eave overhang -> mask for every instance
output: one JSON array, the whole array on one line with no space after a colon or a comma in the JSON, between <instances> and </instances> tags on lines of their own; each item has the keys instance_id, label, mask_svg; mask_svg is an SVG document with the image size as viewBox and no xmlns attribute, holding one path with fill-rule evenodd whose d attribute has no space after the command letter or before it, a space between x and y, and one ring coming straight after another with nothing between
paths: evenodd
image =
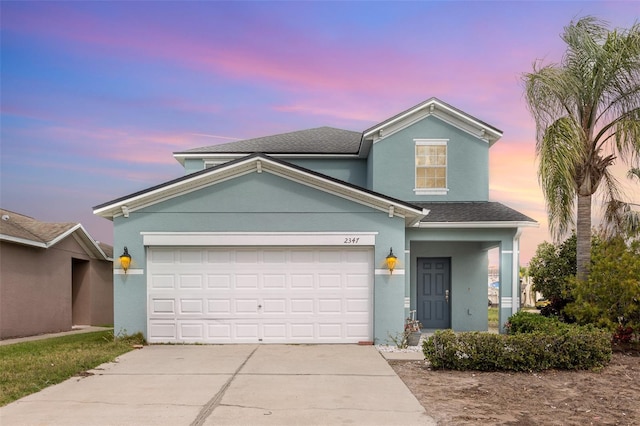
<instances>
[{"instance_id":1,"label":"eave overhang","mask_svg":"<svg viewBox=\"0 0 640 426\"><path fill-rule=\"evenodd\" d=\"M416 226L420 228L433 228L431 229L440 228L438 229L447 228L455 228L459 229L464 228L471 228L475 229L482 228L488 229L505 228L517 228L532 227L536 228L540 226L538 222L520 221L469 221L467 222L419 222Z\"/></svg>"},{"instance_id":2,"label":"eave overhang","mask_svg":"<svg viewBox=\"0 0 640 426\"><path fill-rule=\"evenodd\" d=\"M240 176L252 173L270 173L296 182L388 213L390 217L400 217L405 219L406 226L413 226L428 214L428 210L345 182L271 157L264 154L254 154L185 176L115 200L94 207L94 214L110 219L129 214L145 207Z\"/></svg>"},{"instance_id":3,"label":"eave overhang","mask_svg":"<svg viewBox=\"0 0 640 426\"><path fill-rule=\"evenodd\" d=\"M436 98L430 98L430 99L415 106L368 129L363 132L363 140L371 140L373 143L409 126L415 122L432 115L486 142L491 146L501 138L504 133L500 130L487 124L466 113L443 102Z\"/></svg>"},{"instance_id":4,"label":"eave overhang","mask_svg":"<svg viewBox=\"0 0 640 426\"><path fill-rule=\"evenodd\" d=\"M88 233L81 224L77 224L68 230L60 234L53 239L47 242L15 237L10 235L0 234L0 240L32 247L47 249L54 246L61 241L70 236L72 236L91 258L109 261L114 260L105 254L105 253L95 241Z\"/></svg>"},{"instance_id":5,"label":"eave overhang","mask_svg":"<svg viewBox=\"0 0 640 426\"><path fill-rule=\"evenodd\" d=\"M183 167L186 159L192 159L215 162L224 162L236 160L246 157L254 153L206 153L200 152L194 153L184 152L177 152L172 155ZM359 153L350 154L328 153L273 153L268 156L272 158L287 159L356 159L361 158Z\"/></svg>"}]
</instances>

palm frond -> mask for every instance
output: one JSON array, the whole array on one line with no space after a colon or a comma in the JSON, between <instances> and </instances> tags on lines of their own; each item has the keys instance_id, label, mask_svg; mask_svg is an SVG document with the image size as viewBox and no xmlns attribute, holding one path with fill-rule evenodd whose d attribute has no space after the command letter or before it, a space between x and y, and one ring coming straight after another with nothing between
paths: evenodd
<instances>
[{"instance_id":1,"label":"palm frond","mask_svg":"<svg viewBox=\"0 0 640 426\"><path fill-rule=\"evenodd\" d=\"M551 233L557 239L566 234L573 222L574 212L573 200L576 196L575 178L576 172L576 165L581 163L582 158L585 154L584 146L577 141L581 141L580 129L570 117L563 117L548 127L543 138L536 145L536 152L539 160L538 169L539 182L545 196Z\"/></svg>"}]
</instances>

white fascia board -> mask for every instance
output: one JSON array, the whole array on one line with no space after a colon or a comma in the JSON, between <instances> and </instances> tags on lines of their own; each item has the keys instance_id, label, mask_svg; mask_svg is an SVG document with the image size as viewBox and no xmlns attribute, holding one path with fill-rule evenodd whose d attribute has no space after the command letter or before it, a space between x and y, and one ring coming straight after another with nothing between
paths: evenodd
<instances>
[{"instance_id":1,"label":"white fascia board","mask_svg":"<svg viewBox=\"0 0 640 426\"><path fill-rule=\"evenodd\" d=\"M11 236L3 234L0 234L0 240L5 241L11 242L19 244L31 246L41 248L47 248L46 244L42 242L25 239Z\"/></svg>"},{"instance_id":2,"label":"white fascia board","mask_svg":"<svg viewBox=\"0 0 640 426\"><path fill-rule=\"evenodd\" d=\"M76 225L47 243L0 234L0 240L2 240L29 246L47 249L53 246L71 235L91 257L96 258L100 256L105 260L111 260L98 245L90 236L81 224Z\"/></svg>"},{"instance_id":3,"label":"white fascia board","mask_svg":"<svg viewBox=\"0 0 640 426\"><path fill-rule=\"evenodd\" d=\"M211 246L342 246L346 247L355 246L375 246L375 240L378 232L141 232L144 246L198 246L202 247Z\"/></svg>"},{"instance_id":4,"label":"white fascia board","mask_svg":"<svg viewBox=\"0 0 640 426\"><path fill-rule=\"evenodd\" d=\"M85 244L83 244L86 251L91 252L95 258L100 258L109 261L113 261L113 258L108 257L99 245L90 235L81 224L74 228L78 231L73 234L77 241L80 240Z\"/></svg>"},{"instance_id":5,"label":"white fascia board","mask_svg":"<svg viewBox=\"0 0 640 426\"><path fill-rule=\"evenodd\" d=\"M387 212L390 205L394 205L394 214L404 219L407 215L423 217L423 210L412 209L388 199L377 196L304 171L281 164L264 157L253 157L239 163L229 166L222 165L210 172L177 182L106 206L95 210L93 213L105 217L117 217L122 215L122 206L126 205L131 212L156 203L197 190L214 183L218 183L241 175L251 173L256 170L256 163L260 161L262 170L305 185L310 186L335 195Z\"/></svg>"},{"instance_id":6,"label":"white fascia board","mask_svg":"<svg viewBox=\"0 0 640 426\"><path fill-rule=\"evenodd\" d=\"M486 141L491 144L501 138L503 134L469 116L446 106L435 100L426 104L418 106L393 120L376 127L363 135L364 138L374 134L385 128L399 123L422 110L427 109L432 105L438 105L432 112L428 110L422 115L412 120L380 138L378 141L383 139L405 128L418 121L431 115L434 115L447 123L475 137ZM472 126L493 135L494 140L492 141L474 132L468 127ZM452 118L447 117L447 115L452 116ZM465 125L460 124L465 123Z\"/></svg>"},{"instance_id":7,"label":"white fascia board","mask_svg":"<svg viewBox=\"0 0 640 426\"><path fill-rule=\"evenodd\" d=\"M112 260L104 252L81 224L77 224L65 232L59 235L54 239L46 243L47 248L51 247L68 237L73 236L74 238L89 255L93 258L101 258L105 260Z\"/></svg>"},{"instance_id":8,"label":"white fascia board","mask_svg":"<svg viewBox=\"0 0 640 426\"><path fill-rule=\"evenodd\" d=\"M173 154L174 158L183 165L185 159L200 159L204 161L220 161L225 162L234 160L251 155L250 153L188 153L184 154ZM268 153L267 155L276 158L319 159L317 158L330 159L347 159L352 158L356 159L361 158L358 153L354 154L321 153L311 153L307 154L303 153Z\"/></svg>"},{"instance_id":9,"label":"white fascia board","mask_svg":"<svg viewBox=\"0 0 640 426\"><path fill-rule=\"evenodd\" d=\"M178 190L178 187L172 187L173 190L167 191L154 191L152 196L145 197L142 195L113 205L117 206L112 209L112 216L107 213L106 217L103 213L101 216L109 218L123 216L122 210L118 210L121 204L125 204L129 213L155 204L161 202L199 190L211 184L220 183L233 178L251 173L256 169L249 169L239 173L204 182L200 185L195 185L185 189ZM130 204L132 199L135 204ZM99 214L95 210L93 214Z\"/></svg>"},{"instance_id":10,"label":"white fascia board","mask_svg":"<svg viewBox=\"0 0 640 426\"><path fill-rule=\"evenodd\" d=\"M496 131L490 127L478 121L472 117L468 115L462 113L454 109L450 108L445 105L436 102L441 109L446 111L450 114L458 118L459 120L470 123L477 127L493 134L496 139L502 137L503 133Z\"/></svg>"},{"instance_id":11,"label":"white fascia board","mask_svg":"<svg viewBox=\"0 0 640 426\"><path fill-rule=\"evenodd\" d=\"M487 221L485 222L422 222L417 226L420 228L509 228L532 227L540 227L538 222L508 221Z\"/></svg>"},{"instance_id":12,"label":"white fascia board","mask_svg":"<svg viewBox=\"0 0 640 426\"><path fill-rule=\"evenodd\" d=\"M406 226L409 227L415 227L419 225L421 220L425 217L430 213L430 210L422 208L422 217L417 217L413 220L407 223Z\"/></svg>"},{"instance_id":13,"label":"white fascia board","mask_svg":"<svg viewBox=\"0 0 640 426\"><path fill-rule=\"evenodd\" d=\"M269 168L263 166L263 169L279 176L293 180L299 183L314 187L325 192L331 193L361 204L365 204L369 206L388 213L390 205L394 207L394 215L403 218L409 215L423 216L424 209L412 209L385 198L341 184L337 182L295 169L273 162L269 162Z\"/></svg>"},{"instance_id":14,"label":"white fascia board","mask_svg":"<svg viewBox=\"0 0 640 426\"><path fill-rule=\"evenodd\" d=\"M169 185L135 196L117 202L94 210L93 213L104 217L117 217L122 215L121 207L127 205L129 212L131 212L170 198L200 189L214 182L227 180L225 178L235 177L243 174L241 168L246 165L255 161L255 158L229 166L222 165L209 173L182 180L173 184ZM245 173L251 172L255 169L250 167L243 171ZM228 172L233 170L233 174Z\"/></svg>"},{"instance_id":15,"label":"white fascia board","mask_svg":"<svg viewBox=\"0 0 640 426\"><path fill-rule=\"evenodd\" d=\"M416 107L397 117L393 120L384 123L380 125L375 127L369 131L363 134L363 138L366 138L371 135L379 131L385 127L392 125L403 120L407 117L427 107L436 102L434 101L419 105Z\"/></svg>"},{"instance_id":16,"label":"white fascia board","mask_svg":"<svg viewBox=\"0 0 640 426\"><path fill-rule=\"evenodd\" d=\"M65 232L59 235L55 238L52 240L47 242L45 246L50 247L56 244L67 237L80 228L81 228L81 224L77 224Z\"/></svg>"}]
</instances>

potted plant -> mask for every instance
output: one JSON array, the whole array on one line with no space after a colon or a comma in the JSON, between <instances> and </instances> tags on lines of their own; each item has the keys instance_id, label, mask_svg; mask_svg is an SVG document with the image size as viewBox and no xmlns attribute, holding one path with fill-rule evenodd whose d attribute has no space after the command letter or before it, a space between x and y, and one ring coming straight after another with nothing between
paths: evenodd
<instances>
[{"instance_id":1,"label":"potted plant","mask_svg":"<svg viewBox=\"0 0 640 426\"><path fill-rule=\"evenodd\" d=\"M404 334L405 334L408 346L417 346L420 340L422 324L415 318L416 314L416 310L412 310L409 317L405 320Z\"/></svg>"}]
</instances>

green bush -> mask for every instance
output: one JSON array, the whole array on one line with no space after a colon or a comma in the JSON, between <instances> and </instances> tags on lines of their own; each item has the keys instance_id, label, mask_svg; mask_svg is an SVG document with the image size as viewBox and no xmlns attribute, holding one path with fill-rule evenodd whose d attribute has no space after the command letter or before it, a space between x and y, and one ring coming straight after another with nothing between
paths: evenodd
<instances>
[{"instance_id":1,"label":"green bush","mask_svg":"<svg viewBox=\"0 0 640 426\"><path fill-rule=\"evenodd\" d=\"M534 330L505 335L480 332L466 332L457 334L450 330L438 331L423 343L423 353L434 368L459 370L502 371L536 371L548 369L589 369L604 366L610 361L611 353L610 334L605 330L559 323L553 326L541 320L542 329L549 330L556 326L555 331Z\"/></svg>"},{"instance_id":2,"label":"green bush","mask_svg":"<svg viewBox=\"0 0 640 426\"><path fill-rule=\"evenodd\" d=\"M562 243L552 244L545 241L538 246L535 254L530 261L529 270L533 285L533 290L541 292L544 297L549 300L550 304L542 309L541 313L545 316L558 316L568 321L571 319L564 314L564 307L572 300L571 287L569 279L575 277L577 268L576 257L577 242L575 232Z\"/></svg>"},{"instance_id":3,"label":"green bush","mask_svg":"<svg viewBox=\"0 0 640 426\"><path fill-rule=\"evenodd\" d=\"M562 323L555 317L546 317L538 314L522 311L520 311L510 317L505 325L506 330L508 334L529 333L536 331L553 331L559 327L562 327Z\"/></svg>"},{"instance_id":4,"label":"green bush","mask_svg":"<svg viewBox=\"0 0 640 426\"><path fill-rule=\"evenodd\" d=\"M594 245L592 251L592 263L588 280L584 281L573 280L573 292L576 300L565 308L568 313L576 318L577 322L583 324L591 323L601 327L606 327L617 336L623 336L618 340L623 340L634 332L640 335L640 240L628 243L621 237L615 237L609 239L601 238ZM632 333L627 333L630 328Z\"/></svg>"}]
</instances>

